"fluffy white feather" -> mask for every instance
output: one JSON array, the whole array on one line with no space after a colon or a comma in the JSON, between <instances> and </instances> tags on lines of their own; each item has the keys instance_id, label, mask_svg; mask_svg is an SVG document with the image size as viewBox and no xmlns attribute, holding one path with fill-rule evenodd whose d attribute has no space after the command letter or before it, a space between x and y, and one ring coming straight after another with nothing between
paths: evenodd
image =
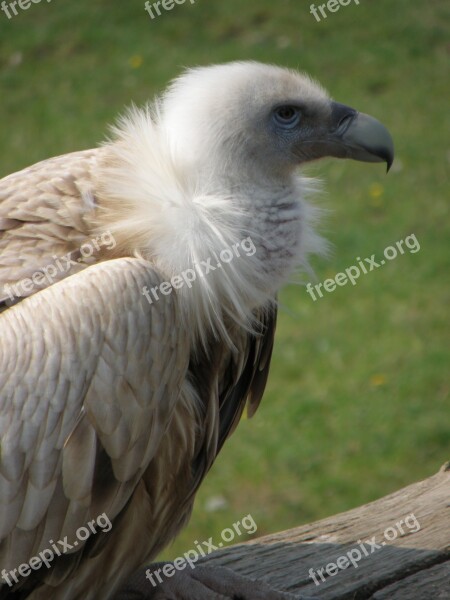
<instances>
[{"instance_id":1,"label":"fluffy white feather","mask_svg":"<svg viewBox=\"0 0 450 600\"><path fill-rule=\"evenodd\" d=\"M270 167L276 160L249 161L243 153L243 148L250 155L244 139L252 103L259 105L275 102L290 93L306 97L327 98L323 90L308 78L274 67L252 63L234 63L189 71L174 82L165 96L143 110L132 108L114 129L114 139L107 144L106 156L98 173L99 210L99 226L110 230L115 236L118 253L134 253L150 260L161 270L168 281L189 269L197 270L198 276L191 288L184 286L178 290L186 321L191 324L194 335L204 340L209 332L226 339L228 318L248 328L252 327L252 310L275 301L276 292L298 268L307 268L309 253L323 253L326 243L313 231L318 212L304 200L314 186L312 181L293 172L280 174ZM227 264L217 267L220 252L241 242L245 238L250 238L257 250L252 256L242 253ZM205 277L200 275L199 265L209 259L214 268ZM259 90L254 83L262 78L266 85ZM280 72L286 85L280 89Z\"/></svg>"}]
</instances>

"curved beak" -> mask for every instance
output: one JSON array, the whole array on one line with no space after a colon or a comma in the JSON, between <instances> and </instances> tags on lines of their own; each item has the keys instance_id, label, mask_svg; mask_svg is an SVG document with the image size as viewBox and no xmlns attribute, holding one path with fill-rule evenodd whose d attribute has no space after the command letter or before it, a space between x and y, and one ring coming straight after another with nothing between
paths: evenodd
<instances>
[{"instance_id":1,"label":"curved beak","mask_svg":"<svg viewBox=\"0 0 450 600\"><path fill-rule=\"evenodd\" d=\"M394 157L394 146L392 138L386 127L376 119L369 115L357 112L340 104L340 109L336 112L341 113L342 108L346 109L348 114L341 119L335 134L346 153L346 157L365 162L387 162L387 172L392 165ZM348 111L353 111L352 115Z\"/></svg>"},{"instance_id":2,"label":"curved beak","mask_svg":"<svg viewBox=\"0 0 450 600\"><path fill-rule=\"evenodd\" d=\"M307 142L308 148L307 155L309 159L313 159L328 156L340 158L347 158L367 162L386 162L388 172L393 162L394 156L394 146L392 138L386 127L376 119L367 114L361 113L345 105L335 102L331 102L331 113L326 130L321 130L317 136L313 135Z\"/></svg>"}]
</instances>

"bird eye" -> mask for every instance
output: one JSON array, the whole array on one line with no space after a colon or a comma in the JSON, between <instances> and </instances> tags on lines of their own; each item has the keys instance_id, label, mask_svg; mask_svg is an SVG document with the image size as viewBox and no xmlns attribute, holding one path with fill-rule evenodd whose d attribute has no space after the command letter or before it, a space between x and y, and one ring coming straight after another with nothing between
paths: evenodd
<instances>
[{"instance_id":1,"label":"bird eye","mask_svg":"<svg viewBox=\"0 0 450 600\"><path fill-rule=\"evenodd\" d=\"M285 105L277 108L274 112L274 118L276 123L284 127L293 127L299 123L300 117L300 113L298 108L290 105Z\"/></svg>"}]
</instances>

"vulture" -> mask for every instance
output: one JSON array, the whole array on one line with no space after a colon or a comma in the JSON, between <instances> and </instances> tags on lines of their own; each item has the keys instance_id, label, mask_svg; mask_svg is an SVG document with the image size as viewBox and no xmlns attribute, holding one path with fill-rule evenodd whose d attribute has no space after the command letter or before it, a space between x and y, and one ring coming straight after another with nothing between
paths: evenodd
<instances>
[{"instance_id":1,"label":"vulture","mask_svg":"<svg viewBox=\"0 0 450 600\"><path fill-rule=\"evenodd\" d=\"M393 162L393 141L385 126L374 118L331 99L327 92L306 74L271 65L245 61L188 69L170 84L166 91L144 108L131 107L113 128L109 139L96 148L47 159L0 180L0 598L40 600L92 600L160 598L191 600L234 598L249 600L293 598L223 569L203 566L181 569L155 585L148 579L149 565L188 522L197 489L245 410L251 418L261 401L269 371L277 313L277 292L295 273L307 269L309 255L323 252L326 244L314 228L319 214L308 199L314 183L300 172L303 165L322 157L350 158L368 162ZM112 527L92 528L102 514Z\"/></svg>"}]
</instances>

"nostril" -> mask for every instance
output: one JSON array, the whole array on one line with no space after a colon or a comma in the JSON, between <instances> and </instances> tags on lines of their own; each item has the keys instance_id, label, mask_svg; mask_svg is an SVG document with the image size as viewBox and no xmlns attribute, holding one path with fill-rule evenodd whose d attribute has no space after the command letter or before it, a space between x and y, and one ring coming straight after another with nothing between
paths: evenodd
<instances>
[{"instance_id":1,"label":"nostril","mask_svg":"<svg viewBox=\"0 0 450 600\"><path fill-rule=\"evenodd\" d=\"M338 124L337 128L339 129L348 127L348 126L353 119L355 115L354 111L353 113L350 113L342 117Z\"/></svg>"},{"instance_id":2,"label":"nostril","mask_svg":"<svg viewBox=\"0 0 450 600\"><path fill-rule=\"evenodd\" d=\"M356 110L346 105L334 102L332 103L331 124L331 130L340 134L345 133L345 132L357 114L358 114Z\"/></svg>"}]
</instances>

